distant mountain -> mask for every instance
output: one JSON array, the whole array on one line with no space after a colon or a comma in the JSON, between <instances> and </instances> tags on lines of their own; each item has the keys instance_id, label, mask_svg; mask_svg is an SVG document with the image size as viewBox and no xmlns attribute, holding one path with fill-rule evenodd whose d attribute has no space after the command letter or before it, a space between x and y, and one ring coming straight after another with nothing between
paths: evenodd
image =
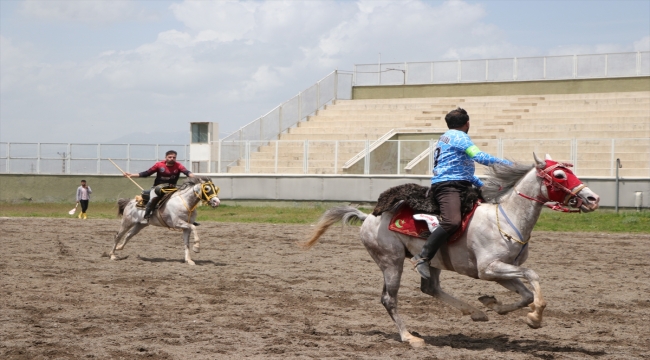
<instances>
[{"instance_id":1,"label":"distant mountain","mask_svg":"<svg viewBox=\"0 0 650 360\"><path fill-rule=\"evenodd\" d=\"M146 133L142 132L138 132L125 135L107 142L105 143L109 144L169 144L188 145L190 141L190 134L186 131L181 131L177 132L152 132Z\"/></svg>"}]
</instances>

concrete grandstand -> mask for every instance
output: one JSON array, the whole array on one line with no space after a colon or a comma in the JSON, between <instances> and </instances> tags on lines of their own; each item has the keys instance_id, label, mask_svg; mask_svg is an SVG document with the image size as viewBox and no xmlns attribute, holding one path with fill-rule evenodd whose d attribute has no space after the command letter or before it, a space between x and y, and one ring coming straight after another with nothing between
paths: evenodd
<instances>
[{"instance_id":1,"label":"concrete grandstand","mask_svg":"<svg viewBox=\"0 0 650 360\"><path fill-rule=\"evenodd\" d=\"M532 152L549 153L555 158L575 163L577 172L582 176L613 177L616 158L626 165L620 170L625 177L650 178L650 77L641 70L638 76L581 79L474 82L451 84L418 84L353 86L351 100L334 100L275 138L255 146L248 155L228 164L227 173L289 174L429 174L431 169L429 155L436 139L447 128L443 118L447 112L457 107L466 108L471 118L470 136L481 149L495 155L530 162ZM477 173L484 171L480 166Z\"/></svg>"}]
</instances>

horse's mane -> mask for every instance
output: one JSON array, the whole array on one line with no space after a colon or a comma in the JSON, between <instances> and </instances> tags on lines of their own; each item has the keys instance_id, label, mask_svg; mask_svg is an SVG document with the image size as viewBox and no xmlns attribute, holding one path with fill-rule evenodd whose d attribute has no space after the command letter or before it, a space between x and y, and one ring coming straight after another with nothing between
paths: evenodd
<instances>
[{"instance_id":1,"label":"horse's mane","mask_svg":"<svg viewBox=\"0 0 650 360\"><path fill-rule=\"evenodd\" d=\"M206 176L193 176L195 177L190 177L185 180L178 188L178 190L183 190L192 187L197 184L199 184L205 182L212 181L210 177Z\"/></svg>"},{"instance_id":2,"label":"horse's mane","mask_svg":"<svg viewBox=\"0 0 650 360\"><path fill-rule=\"evenodd\" d=\"M488 178L484 181L484 185L481 189L482 196L488 203L497 203L500 199L500 197L511 190L521 178L527 174L535 165L527 165L513 162L513 165L493 164L487 168Z\"/></svg>"}]
</instances>

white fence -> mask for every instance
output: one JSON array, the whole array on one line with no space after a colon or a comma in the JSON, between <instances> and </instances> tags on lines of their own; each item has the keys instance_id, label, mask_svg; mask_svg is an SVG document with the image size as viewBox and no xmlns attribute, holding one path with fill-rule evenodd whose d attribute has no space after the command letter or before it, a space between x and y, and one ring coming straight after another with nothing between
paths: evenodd
<instances>
[{"instance_id":1,"label":"white fence","mask_svg":"<svg viewBox=\"0 0 650 360\"><path fill-rule=\"evenodd\" d=\"M218 148L237 149L237 154L224 153L211 163L212 173L248 174L253 173L278 174L342 174L344 165L348 165L345 173L397 176L420 175L430 174L432 167L431 154L435 148L435 140L389 140L376 147L369 141L332 140L278 141L222 141L211 144ZM0 143L0 173L41 174L119 174L118 170L108 161L109 157L127 172L139 172L147 169L156 161L163 159L166 151L172 148L178 152L178 160L190 169L188 145L88 144ZM532 162L532 153L535 152L541 157L548 153L555 159L573 163L575 172L581 176L614 177L616 173L616 159L621 159L624 168L619 169L620 176L630 178L650 178L650 138L627 139L501 139L481 140L480 149L496 156L524 162ZM359 154L363 155L355 167L350 167L346 162ZM477 174L482 175L485 167L477 166ZM256 157L251 154L261 149L261 156Z\"/></svg>"},{"instance_id":2,"label":"white fence","mask_svg":"<svg viewBox=\"0 0 650 360\"><path fill-rule=\"evenodd\" d=\"M435 149L435 140L387 140L378 145L370 141L338 140L303 140L301 141L273 141L269 142L251 141L229 142L227 146L238 149L238 154L231 157L225 155L212 163L210 169L219 169L218 173L319 174L335 174L350 173L376 175L393 175L398 176L418 174L431 174L433 163L430 155ZM574 139L491 139L478 141L482 150L499 157L524 162L533 162L533 151L541 158L548 152L555 160L573 163L575 173L581 176L614 177L616 173L616 159L621 159L624 166L619 170L620 176L631 178L650 178L650 139L644 138L610 139ZM356 167L352 168L346 163L356 155L362 155ZM485 168L479 165L476 174L483 175ZM217 147L226 145L222 140L212 145ZM261 150L259 156L252 155ZM288 148L294 149L289 153Z\"/></svg>"},{"instance_id":3,"label":"white fence","mask_svg":"<svg viewBox=\"0 0 650 360\"><path fill-rule=\"evenodd\" d=\"M178 153L177 159L183 163L189 162L189 146L160 144L156 145L144 144L89 144L67 143L4 143L0 144L0 173L45 174L120 174L119 170L107 159L112 160L126 172L140 172L146 170L156 162L164 159L166 151L174 149Z\"/></svg>"},{"instance_id":4,"label":"white fence","mask_svg":"<svg viewBox=\"0 0 650 360\"><path fill-rule=\"evenodd\" d=\"M335 70L313 85L287 101L279 105L264 115L222 139L219 153L230 162L238 160L242 155L240 143L244 141L262 141L278 139L279 135L286 131L336 99L352 99L352 73ZM250 145L247 150L251 150Z\"/></svg>"},{"instance_id":5,"label":"white fence","mask_svg":"<svg viewBox=\"0 0 650 360\"><path fill-rule=\"evenodd\" d=\"M535 57L492 59L394 63L356 64L354 68L354 86L421 84L439 84L450 83L520 81L573 79L645 76L650 75L650 51L639 52L575 55Z\"/></svg>"}]
</instances>

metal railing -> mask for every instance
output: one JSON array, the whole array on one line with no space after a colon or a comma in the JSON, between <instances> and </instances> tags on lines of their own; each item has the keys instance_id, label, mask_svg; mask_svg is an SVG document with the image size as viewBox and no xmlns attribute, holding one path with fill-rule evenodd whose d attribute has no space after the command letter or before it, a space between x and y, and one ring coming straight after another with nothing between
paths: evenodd
<instances>
[{"instance_id":1,"label":"metal railing","mask_svg":"<svg viewBox=\"0 0 650 360\"><path fill-rule=\"evenodd\" d=\"M352 93L352 73L335 70L313 85L287 101L279 105L264 115L242 127L221 140L227 141L266 140L277 139L279 135L333 101L339 99L351 99Z\"/></svg>"},{"instance_id":2,"label":"metal railing","mask_svg":"<svg viewBox=\"0 0 650 360\"><path fill-rule=\"evenodd\" d=\"M429 175L432 169L431 155L435 148L435 140L387 140L374 147L375 142L363 140L237 141L221 140L211 144L219 149L232 148L238 151L221 152L211 165L214 173L247 174L338 174ZM0 173L43 174L119 174L119 171L108 161L109 157L127 172L143 171L164 157L164 153L170 149L178 150L178 160L189 168L189 146L183 145L28 143L0 143ZM612 178L616 175L616 159L625 162L626 166L619 170L620 176L628 178L650 178L650 138L614 139L574 139L488 139L479 141L481 150L497 156L523 162L532 162L532 152L537 153L540 157L549 152L554 159L573 163L575 172L580 176ZM346 163L360 155L364 157L344 168ZM484 174L485 167L477 165L477 175Z\"/></svg>"},{"instance_id":3,"label":"metal railing","mask_svg":"<svg viewBox=\"0 0 650 360\"><path fill-rule=\"evenodd\" d=\"M354 86L390 85L435 84L473 82L495 82L572 79L649 76L650 72L650 51L637 52L554 56L471 60L391 63L359 64L354 66Z\"/></svg>"},{"instance_id":4,"label":"metal railing","mask_svg":"<svg viewBox=\"0 0 650 360\"><path fill-rule=\"evenodd\" d=\"M435 149L435 140L387 140L382 142L361 140L284 140L280 141L247 141L215 142L212 146L237 148L237 155L230 157L223 156L212 164L212 169L218 169L219 173L244 174L381 174L385 175L430 174L433 166L431 154ZM547 152L555 159L572 163L577 175L609 178L616 176L615 158L624 159L629 166L621 170L622 176L629 178L650 178L650 139L644 138L618 139L574 139L483 139L479 140L481 150L497 156L523 162L533 162L532 152L542 158ZM485 166L476 165L477 175L484 175Z\"/></svg>"},{"instance_id":5,"label":"metal railing","mask_svg":"<svg viewBox=\"0 0 650 360\"><path fill-rule=\"evenodd\" d=\"M110 158L124 170L128 172L138 172L146 170L156 162L165 158L165 152L172 149L178 152L177 159L189 168L189 145L167 144L90 144L68 143L26 143L0 142L0 173L43 174L121 174L108 159Z\"/></svg>"}]
</instances>

